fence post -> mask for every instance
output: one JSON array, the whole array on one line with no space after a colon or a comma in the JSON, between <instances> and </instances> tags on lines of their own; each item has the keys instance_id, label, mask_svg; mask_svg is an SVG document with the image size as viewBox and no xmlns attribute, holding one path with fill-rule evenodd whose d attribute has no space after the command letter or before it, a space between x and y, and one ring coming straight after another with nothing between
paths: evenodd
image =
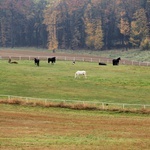
<instances>
[{"instance_id":1,"label":"fence post","mask_svg":"<svg viewBox=\"0 0 150 150\"><path fill-rule=\"evenodd\" d=\"M148 67L148 63L146 63L147 65Z\"/></svg>"},{"instance_id":2,"label":"fence post","mask_svg":"<svg viewBox=\"0 0 150 150\"><path fill-rule=\"evenodd\" d=\"M141 64L141 62L139 62L139 67Z\"/></svg>"},{"instance_id":3,"label":"fence post","mask_svg":"<svg viewBox=\"0 0 150 150\"><path fill-rule=\"evenodd\" d=\"M47 103L47 99L45 99L45 106Z\"/></svg>"},{"instance_id":4,"label":"fence post","mask_svg":"<svg viewBox=\"0 0 150 150\"><path fill-rule=\"evenodd\" d=\"M28 103L28 98L26 96L26 103Z\"/></svg>"},{"instance_id":5,"label":"fence post","mask_svg":"<svg viewBox=\"0 0 150 150\"><path fill-rule=\"evenodd\" d=\"M123 110L125 108L125 104L123 104Z\"/></svg>"},{"instance_id":6,"label":"fence post","mask_svg":"<svg viewBox=\"0 0 150 150\"><path fill-rule=\"evenodd\" d=\"M132 66L133 64L134 60L133 62L132 60Z\"/></svg>"},{"instance_id":7,"label":"fence post","mask_svg":"<svg viewBox=\"0 0 150 150\"><path fill-rule=\"evenodd\" d=\"M102 108L105 109L104 103L102 103Z\"/></svg>"},{"instance_id":8,"label":"fence post","mask_svg":"<svg viewBox=\"0 0 150 150\"><path fill-rule=\"evenodd\" d=\"M108 65L109 61L107 58L107 63Z\"/></svg>"},{"instance_id":9,"label":"fence post","mask_svg":"<svg viewBox=\"0 0 150 150\"><path fill-rule=\"evenodd\" d=\"M82 59L83 61L84 63L84 58Z\"/></svg>"},{"instance_id":10,"label":"fence post","mask_svg":"<svg viewBox=\"0 0 150 150\"><path fill-rule=\"evenodd\" d=\"M85 102L83 100L83 106L85 106Z\"/></svg>"}]
</instances>

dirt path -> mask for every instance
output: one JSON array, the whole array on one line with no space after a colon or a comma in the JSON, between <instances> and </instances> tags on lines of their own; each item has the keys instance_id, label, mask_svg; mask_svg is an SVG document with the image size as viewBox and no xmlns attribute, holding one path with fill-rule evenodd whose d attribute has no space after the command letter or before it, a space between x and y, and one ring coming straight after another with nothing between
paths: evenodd
<instances>
[{"instance_id":1,"label":"dirt path","mask_svg":"<svg viewBox=\"0 0 150 150\"><path fill-rule=\"evenodd\" d=\"M22 50L18 51L20 50L0 50L0 56L4 57L5 56L13 56L15 57L20 56L24 57L22 56L26 57L31 56L63 56L78 57L87 57L92 58L90 57L95 58L101 58L98 56L93 56L78 54L61 53L56 53L58 52L54 53L50 52L52 51L36 51Z\"/></svg>"},{"instance_id":2,"label":"dirt path","mask_svg":"<svg viewBox=\"0 0 150 150\"><path fill-rule=\"evenodd\" d=\"M14 57L18 58L20 57L24 58L31 57L31 58L38 57L42 58L42 56L45 60L48 57L52 57L54 56L61 60L62 60L66 59L65 57L67 57L67 61L68 60L73 60L75 59L79 61L88 61L99 62L110 63L110 64L112 63L112 59L110 58L103 57L91 55L80 54L66 53L52 53L52 52L47 50L46 52L46 50L42 51L25 50L12 50L14 49L10 50L8 49L6 50L0 50L0 57L2 57L4 59L8 59L10 57ZM150 66L150 63L148 62L139 62L127 60L122 60L121 58L120 64L126 65L130 65L145 66Z\"/></svg>"},{"instance_id":3,"label":"dirt path","mask_svg":"<svg viewBox=\"0 0 150 150\"><path fill-rule=\"evenodd\" d=\"M0 50L0 57L2 57L4 59L8 59L10 57L13 59L30 59L28 58L32 59L36 57L40 58L41 60L43 59L47 59L49 57L55 57L53 56L57 57L57 60L66 60L75 61L73 60L80 61L97 62L102 61L106 63L111 63L112 59L97 56L81 54L63 53L53 53L50 51L36 51L22 50L18 51L20 50Z\"/></svg>"}]
</instances>

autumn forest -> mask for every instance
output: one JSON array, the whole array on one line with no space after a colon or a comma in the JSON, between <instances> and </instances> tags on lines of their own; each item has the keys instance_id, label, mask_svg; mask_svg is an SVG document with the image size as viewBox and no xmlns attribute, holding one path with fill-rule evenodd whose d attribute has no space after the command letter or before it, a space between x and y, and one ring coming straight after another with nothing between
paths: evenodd
<instances>
[{"instance_id":1,"label":"autumn forest","mask_svg":"<svg viewBox=\"0 0 150 150\"><path fill-rule=\"evenodd\" d=\"M103 50L116 48L117 49L123 48L127 50L127 49L132 48L139 48L142 50L146 50L150 49L150 0L0 0L0 47L22 47L26 46L31 47L38 47L47 48L51 50L60 49L84 49Z\"/></svg>"}]
</instances>

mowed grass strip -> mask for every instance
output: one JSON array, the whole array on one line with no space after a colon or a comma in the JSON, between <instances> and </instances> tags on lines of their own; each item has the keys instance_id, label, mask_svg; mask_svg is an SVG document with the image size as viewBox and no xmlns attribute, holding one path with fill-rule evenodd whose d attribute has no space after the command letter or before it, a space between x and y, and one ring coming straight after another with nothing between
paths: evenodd
<instances>
[{"instance_id":1,"label":"mowed grass strip","mask_svg":"<svg viewBox=\"0 0 150 150\"><path fill-rule=\"evenodd\" d=\"M126 65L112 66L112 64L108 64L107 66L99 66L98 63L88 62L77 62L73 66L71 61L58 61L53 65L47 63L47 61L41 61L39 67L35 66L33 61L22 60L18 61L18 64L8 64L7 60L0 60L0 94L13 95L28 97L47 98L56 99L77 100L84 101L116 103L144 104L150 104L150 91L150 71L149 67L139 66L128 66ZM75 79L74 75L77 70L83 70L87 71L87 76L86 80L82 75L80 78Z\"/></svg>"},{"instance_id":2,"label":"mowed grass strip","mask_svg":"<svg viewBox=\"0 0 150 150\"><path fill-rule=\"evenodd\" d=\"M150 127L149 129L150 120L147 115L141 115L141 116L130 114L127 115L114 113L94 111L85 111L62 109L52 108L32 107L9 105L0 104L0 149L7 150L12 149L16 150L21 149L33 150L34 149L38 150L42 149L46 150L48 149L59 150L57 149L66 150L74 149L87 150L113 149L112 150L120 149L124 150L129 149L134 149L139 150L143 149L148 150L150 146L150 140L149 142L150 134Z\"/></svg>"}]
</instances>

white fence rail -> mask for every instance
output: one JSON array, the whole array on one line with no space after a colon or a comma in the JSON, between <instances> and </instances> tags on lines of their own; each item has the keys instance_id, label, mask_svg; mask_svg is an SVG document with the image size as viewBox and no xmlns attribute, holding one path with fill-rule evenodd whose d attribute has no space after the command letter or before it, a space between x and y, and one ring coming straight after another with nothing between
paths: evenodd
<instances>
[{"instance_id":1,"label":"white fence rail","mask_svg":"<svg viewBox=\"0 0 150 150\"><path fill-rule=\"evenodd\" d=\"M0 99L3 100L3 99L5 100L9 100L7 101L15 99L18 100L25 100L26 102L35 101L41 101L45 103L46 104L51 103L49 102L58 103L74 104L85 104L83 105L89 104L93 106L97 106L102 108L103 109L111 108L115 107L114 108L126 109L130 108L128 109L150 109L150 104L136 104L120 103L98 102L84 101L74 100L70 100L54 99L47 99L41 98L25 97L18 96L8 95L0 95Z\"/></svg>"},{"instance_id":2,"label":"white fence rail","mask_svg":"<svg viewBox=\"0 0 150 150\"><path fill-rule=\"evenodd\" d=\"M108 63L106 64L112 63L112 59L108 58L93 57L93 58L89 56L87 57L79 57L63 56L56 56L57 60L73 61L78 61L93 62L103 62ZM17 60L32 60L36 57L42 60L46 60L50 57L53 57L51 56L0 56L0 59L7 60L9 58ZM150 62L144 62L132 61L126 60L122 60L121 59L120 64L125 65L130 65L145 66L150 66Z\"/></svg>"}]
</instances>

